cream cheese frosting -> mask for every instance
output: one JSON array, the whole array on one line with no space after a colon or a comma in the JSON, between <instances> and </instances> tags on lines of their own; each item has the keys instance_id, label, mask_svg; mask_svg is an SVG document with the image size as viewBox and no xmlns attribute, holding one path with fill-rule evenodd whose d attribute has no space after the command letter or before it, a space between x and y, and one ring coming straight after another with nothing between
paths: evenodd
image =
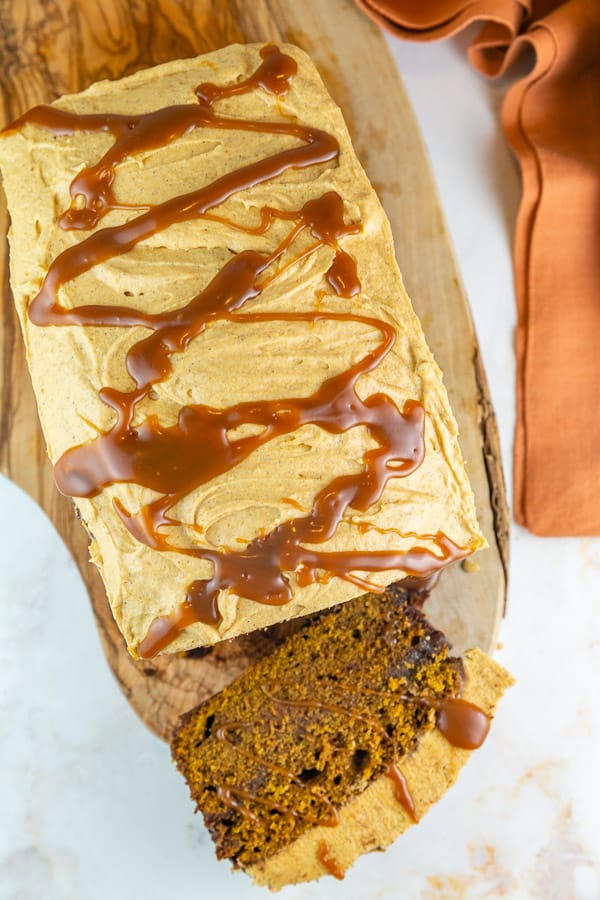
<instances>
[{"instance_id":1,"label":"cream cheese frosting","mask_svg":"<svg viewBox=\"0 0 600 900\"><path fill-rule=\"evenodd\" d=\"M252 313L307 313L306 320L235 321L218 319L171 359L172 371L135 406L134 429L153 416L166 429L176 423L182 408L197 404L220 410L251 401L310 397L326 380L344 372L382 344L374 319L393 326L396 341L377 367L357 378L356 392L362 401L384 393L401 411L407 401L417 401L425 410L423 462L406 476L389 478L379 499L364 510L347 508L333 536L319 546L319 551L407 552L418 546L440 559L440 531L465 555L484 546L445 388L401 281L387 218L353 151L344 121L307 55L288 44L280 49L298 65L287 90L276 95L260 87L218 100L215 111L232 119L300 124L331 134L339 144L337 159L292 169L233 194L210 214L172 224L61 285L58 295L62 307L119 306L154 314L177 309L204 289L235 256L249 250L270 255L291 230L289 220L276 218L264 233L255 233L264 207L291 212L331 191L342 198L344 222L357 228L339 238L339 247L355 261L361 291L345 298L325 280L336 251L304 231L267 272L261 292L246 305ZM115 142L109 131L82 130L64 134L28 121L0 138L0 162L11 215L11 281L50 459L54 464L75 447L91 442L114 426L115 412L98 396L102 387L131 392L133 382L125 366L125 355L148 331L141 324L130 327L34 325L27 313L57 255L85 240L90 231L61 229L58 219L71 205L70 185L83 168L94 166ZM170 547L233 553L301 515L309 516L316 496L335 478L359 474L378 442L362 424L336 433L310 422L261 444L247 457L181 497L171 512L178 525L169 527ZM160 496L148 487L128 482L109 484L94 496L74 498L91 538L90 555L102 574L113 613L131 652L136 653L157 618L169 616L181 604L191 583L212 578L213 562L177 551L155 549L135 538L117 511L115 501L133 514ZM148 208L199 189L228 173L299 144L291 135L209 127L196 127L163 146L129 154L115 167L114 196L122 208L110 209L95 230L131 222ZM51 106L71 113L135 116L175 105L196 103L198 84L238 85L261 66L261 45L236 45L193 59L171 62L113 82L99 82L80 94L62 97ZM404 577L408 570L396 567L382 571L355 571L353 582L320 570L310 584L295 571L284 572L291 599L283 605L267 605L225 588L218 595L219 622L188 625L164 650L174 652L209 644L339 603L360 593L359 582L382 587ZM261 426L243 423L229 440L260 433Z\"/></svg>"}]
</instances>

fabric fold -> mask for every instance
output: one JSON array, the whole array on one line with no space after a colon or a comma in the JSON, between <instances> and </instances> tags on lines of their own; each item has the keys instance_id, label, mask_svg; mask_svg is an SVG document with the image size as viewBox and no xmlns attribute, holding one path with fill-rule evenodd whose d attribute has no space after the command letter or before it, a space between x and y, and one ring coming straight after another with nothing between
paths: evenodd
<instances>
[{"instance_id":1,"label":"fabric fold","mask_svg":"<svg viewBox=\"0 0 600 900\"><path fill-rule=\"evenodd\" d=\"M538 535L600 536L600 277L599 217L600 203L600 4L580 0L433 0L355 0L360 8L399 38L425 41L449 36L478 21L483 25L468 54L473 66L491 78L504 74L529 45L536 54L533 68L508 91L501 116L505 134L521 165L522 197L514 240L514 266L518 316L516 343L517 369L517 415L514 450L514 513L516 520Z\"/></svg>"}]
</instances>

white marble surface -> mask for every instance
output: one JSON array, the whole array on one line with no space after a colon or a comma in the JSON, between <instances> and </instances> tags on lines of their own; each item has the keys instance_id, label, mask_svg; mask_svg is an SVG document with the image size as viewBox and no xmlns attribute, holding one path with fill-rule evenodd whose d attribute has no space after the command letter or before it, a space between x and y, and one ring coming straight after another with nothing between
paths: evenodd
<instances>
[{"instance_id":1,"label":"white marble surface","mask_svg":"<svg viewBox=\"0 0 600 900\"><path fill-rule=\"evenodd\" d=\"M266 894L215 861L200 819L193 815L186 788L170 764L168 748L146 731L126 704L104 661L83 586L70 557L41 511L4 480L0 484L0 605L0 900L110 900L176 898L257 898ZM597 900L600 896L600 712L600 540L539 539L513 528L510 604L497 656L519 679L501 707L488 742L472 759L457 784L424 821L387 852L362 859L343 881L291 888L281 895L284 900L334 898L523 898ZM518 172L502 140L497 120L501 89L487 85L467 67L460 42L419 47L391 42L426 138L476 323L496 407L509 477L513 419L513 305L509 238L518 202Z\"/></svg>"}]
</instances>

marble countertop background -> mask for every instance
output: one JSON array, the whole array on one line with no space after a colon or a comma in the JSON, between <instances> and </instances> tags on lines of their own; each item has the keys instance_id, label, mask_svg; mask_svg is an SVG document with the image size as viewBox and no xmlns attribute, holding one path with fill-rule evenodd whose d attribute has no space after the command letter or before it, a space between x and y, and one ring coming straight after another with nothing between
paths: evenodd
<instances>
[{"instance_id":1,"label":"marble countertop background","mask_svg":"<svg viewBox=\"0 0 600 900\"><path fill-rule=\"evenodd\" d=\"M249 900L267 895L214 859L211 843L188 798L187 789L170 762L169 750L143 727L122 696L105 663L84 588L73 562L43 513L3 478L0 483L0 900L125 900L136 895L148 900L213 898ZM284 890L282 900L491 898L600 899L600 539L540 539L513 527L509 608L501 629L497 658L513 672L518 682L503 701L487 744L472 757L459 782L427 816L386 852L361 859L342 883L328 881ZM423 130L476 325L498 418L509 485L514 407L514 306L510 246L519 195L519 173L502 137L498 117L504 86L486 83L468 67L462 40L430 46L389 41Z\"/></svg>"}]
</instances>

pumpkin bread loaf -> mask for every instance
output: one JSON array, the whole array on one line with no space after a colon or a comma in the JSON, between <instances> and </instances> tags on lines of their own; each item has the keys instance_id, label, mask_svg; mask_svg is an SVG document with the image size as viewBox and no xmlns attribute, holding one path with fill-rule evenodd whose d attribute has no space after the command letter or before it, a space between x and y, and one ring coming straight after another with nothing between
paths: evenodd
<instances>
[{"instance_id":1,"label":"pumpkin bread loaf","mask_svg":"<svg viewBox=\"0 0 600 900\"><path fill-rule=\"evenodd\" d=\"M35 108L0 134L0 166L10 211L11 281L49 454L60 490L72 497L91 536L90 553L104 580L112 610L132 654L144 657L205 646L282 621L303 616L410 576L430 574L484 546L445 388L403 286L385 213L355 155L344 120L307 55L294 46L235 45L192 59L173 61Z\"/></svg>"}]
</instances>

